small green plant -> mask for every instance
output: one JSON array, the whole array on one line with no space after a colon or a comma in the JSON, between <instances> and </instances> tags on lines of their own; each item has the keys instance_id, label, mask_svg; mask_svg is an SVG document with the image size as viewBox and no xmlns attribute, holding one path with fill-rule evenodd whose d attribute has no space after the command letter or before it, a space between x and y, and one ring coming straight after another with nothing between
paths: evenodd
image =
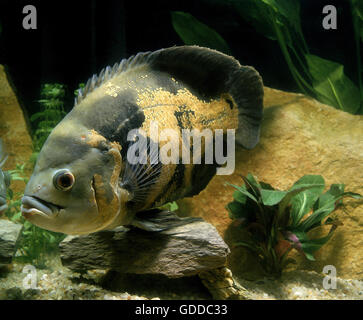
<instances>
[{"instance_id":1,"label":"small green plant","mask_svg":"<svg viewBox=\"0 0 363 320\"><path fill-rule=\"evenodd\" d=\"M163 210L172 211L176 211L180 208L179 207L176 201L172 201L174 202L169 202L160 207L159 208Z\"/></svg>"},{"instance_id":2,"label":"small green plant","mask_svg":"<svg viewBox=\"0 0 363 320\"><path fill-rule=\"evenodd\" d=\"M49 231L38 227L23 218L20 208L21 206L21 198L22 194L15 194L10 187L7 191L8 204L8 208L5 213L9 220L18 223L23 224L22 232L17 247L17 254L16 259L23 262L32 263L38 267L45 267L45 258L47 254L57 250L59 242L65 238L64 234ZM65 85L54 83L56 84L44 84L41 90L41 99L37 101L40 103L40 111L32 115L30 119L36 128L33 137L33 142L34 150L29 163L34 164L41 148L52 130L62 119L65 115L64 107L65 89ZM16 169L8 171L12 181L18 180L22 181L26 184L28 181L24 172L26 164L16 165Z\"/></svg>"},{"instance_id":3,"label":"small green plant","mask_svg":"<svg viewBox=\"0 0 363 320\"><path fill-rule=\"evenodd\" d=\"M46 255L57 250L59 242L65 238L64 234L49 231L39 228L23 218L20 210L21 204L21 193L15 194L10 187L7 191L8 208L5 213L9 220L14 221L12 222L23 224L22 232L16 248L17 251L16 260L27 263L31 263L40 268L44 268L46 261L45 259ZM8 171L11 181L19 180L27 184L28 180L24 172L25 164L21 165L16 165L16 169Z\"/></svg>"},{"instance_id":4,"label":"small green plant","mask_svg":"<svg viewBox=\"0 0 363 320\"><path fill-rule=\"evenodd\" d=\"M8 218L10 220L14 222L18 221L21 217L21 213L20 209L21 203L21 199L22 193L19 193L19 192L15 194L11 188L11 185L7 188L7 197L8 207L5 213L5 214ZM15 169L7 171L8 176L11 184L11 180L12 181L22 181L26 184L28 180L25 176L24 172L25 168L25 164L21 165L17 164Z\"/></svg>"},{"instance_id":5,"label":"small green plant","mask_svg":"<svg viewBox=\"0 0 363 320\"><path fill-rule=\"evenodd\" d=\"M55 83L53 84L44 84L41 90L41 99L37 101L39 102L41 111L38 112L32 115L30 119L34 124L36 128L33 138L34 144L35 157L36 157L48 136L53 129L63 118L66 114L64 110L65 86L62 84Z\"/></svg>"},{"instance_id":6,"label":"small green plant","mask_svg":"<svg viewBox=\"0 0 363 320\"><path fill-rule=\"evenodd\" d=\"M265 271L271 275L279 277L284 267L293 260L288 258L288 253L294 248L310 260L314 260L314 253L324 245L331 237L334 231L340 223L337 217L331 215L338 206L342 205L342 197L352 197L356 199L362 199L361 195L350 192L344 192L344 184L333 184L327 192L323 193L325 185L323 177L316 175L307 175L298 180L289 190L285 191L276 190L270 185L256 180L251 173L243 178L245 184L241 186L232 185L236 190L233 194L234 200L227 205L230 217L238 221L240 225L249 235L249 240L240 242L236 244L248 248L256 255ZM308 235L309 232L324 225L331 225L330 231L324 237L311 239Z\"/></svg>"},{"instance_id":7,"label":"small green plant","mask_svg":"<svg viewBox=\"0 0 363 320\"><path fill-rule=\"evenodd\" d=\"M74 90L74 96L77 97L79 92L79 89L82 89L85 87L85 83L79 83L78 88L78 89Z\"/></svg>"}]
</instances>

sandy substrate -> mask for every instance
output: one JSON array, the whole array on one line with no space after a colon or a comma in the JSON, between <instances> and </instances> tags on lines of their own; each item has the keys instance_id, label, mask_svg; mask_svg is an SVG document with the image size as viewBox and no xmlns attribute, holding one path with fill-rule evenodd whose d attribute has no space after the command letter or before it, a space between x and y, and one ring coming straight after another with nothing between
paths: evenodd
<instances>
[{"instance_id":1,"label":"sandy substrate","mask_svg":"<svg viewBox=\"0 0 363 320\"><path fill-rule=\"evenodd\" d=\"M36 269L37 279L35 288L26 288L23 283L26 274L22 272L25 264L15 263L8 267L0 269L0 299L16 299L87 300L91 299L106 300L180 299L212 299L197 277L178 279L168 279L161 277L149 276L121 275L114 272L109 273L101 270L90 271L84 274L75 273L62 266L58 257L54 257L47 263L48 269ZM298 270L284 273L279 281L267 278L256 281L249 281L242 279L237 279L249 292L252 299L260 300L273 299L346 299L363 300L363 281L336 278L336 289L324 289L323 285L324 275L311 271Z\"/></svg>"}]
</instances>

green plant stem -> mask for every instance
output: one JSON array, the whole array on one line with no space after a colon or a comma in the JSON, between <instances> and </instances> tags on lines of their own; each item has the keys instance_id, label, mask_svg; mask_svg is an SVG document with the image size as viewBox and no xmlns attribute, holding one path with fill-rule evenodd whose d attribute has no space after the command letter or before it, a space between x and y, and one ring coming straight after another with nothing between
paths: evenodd
<instances>
[{"instance_id":1,"label":"green plant stem","mask_svg":"<svg viewBox=\"0 0 363 320\"><path fill-rule=\"evenodd\" d=\"M281 31L276 23L275 18L271 17L280 47L287 63L291 73L295 81L302 92L307 94L307 92L301 82L302 77L300 76L296 70L296 69L293 64L289 53L283 38L283 36L281 33Z\"/></svg>"},{"instance_id":2,"label":"green plant stem","mask_svg":"<svg viewBox=\"0 0 363 320\"><path fill-rule=\"evenodd\" d=\"M308 77L310 81L312 81L311 76L305 62L302 60L300 56L295 49L294 46L291 46L291 49L300 65L303 69L303 70ZM303 48L300 48L300 51L301 49L303 55L309 53L305 43L304 42ZM285 32L289 42L292 43L293 43L291 35L288 29ZM302 35L299 34L299 35L302 40L304 40Z\"/></svg>"},{"instance_id":3,"label":"green plant stem","mask_svg":"<svg viewBox=\"0 0 363 320\"><path fill-rule=\"evenodd\" d=\"M275 30L279 44L284 56L286 61L295 81L303 93L308 94L307 90L304 87L304 86L309 90L316 96L318 95L317 91L302 77L295 67L293 63L282 35L280 30L274 21ZM310 75L308 72L309 77L310 79Z\"/></svg>"},{"instance_id":4,"label":"green plant stem","mask_svg":"<svg viewBox=\"0 0 363 320\"><path fill-rule=\"evenodd\" d=\"M305 53L309 54L310 53L306 42L302 32L301 27L299 29L299 34L301 41L303 45L303 50L304 48Z\"/></svg>"},{"instance_id":5,"label":"green plant stem","mask_svg":"<svg viewBox=\"0 0 363 320\"><path fill-rule=\"evenodd\" d=\"M327 80L328 80L330 86L335 98L336 98L336 100L338 103L340 109L344 111L343 106L337 93L334 87L334 86L328 76Z\"/></svg>"},{"instance_id":6,"label":"green plant stem","mask_svg":"<svg viewBox=\"0 0 363 320\"><path fill-rule=\"evenodd\" d=\"M297 52L293 47L291 49L300 65L303 69L304 72L307 76L308 77L310 82L312 82L312 79L309 71L308 68Z\"/></svg>"},{"instance_id":7,"label":"green plant stem","mask_svg":"<svg viewBox=\"0 0 363 320\"><path fill-rule=\"evenodd\" d=\"M321 93L317 93L317 97L321 96L322 97L323 97L330 102L326 103L330 105L333 106L335 105L335 101L332 100L331 97L325 95ZM322 101L318 98L316 98L320 101Z\"/></svg>"}]
</instances>

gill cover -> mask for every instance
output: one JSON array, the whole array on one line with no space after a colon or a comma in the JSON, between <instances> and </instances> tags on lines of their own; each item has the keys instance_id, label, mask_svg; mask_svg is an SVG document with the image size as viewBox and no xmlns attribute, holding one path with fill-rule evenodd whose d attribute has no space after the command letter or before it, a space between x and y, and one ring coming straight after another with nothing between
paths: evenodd
<instances>
[{"instance_id":1,"label":"gill cover","mask_svg":"<svg viewBox=\"0 0 363 320\"><path fill-rule=\"evenodd\" d=\"M106 143L101 141L102 147L106 147L106 156L109 157L109 166L113 170L104 170L102 175L96 173L93 178L93 186L95 194L95 198L97 205L99 218L102 220L102 229L111 228L120 224L128 223L132 218L128 216L127 217L125 205L129 196L127 191L119 187L119 179L122 169L121 146L115 142Z\"/></svg>"}]
</instances>

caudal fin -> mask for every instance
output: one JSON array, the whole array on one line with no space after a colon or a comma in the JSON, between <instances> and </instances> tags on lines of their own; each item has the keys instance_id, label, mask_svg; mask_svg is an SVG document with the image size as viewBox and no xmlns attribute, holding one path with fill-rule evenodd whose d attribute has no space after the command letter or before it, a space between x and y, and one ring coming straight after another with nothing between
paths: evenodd
<instances>
[{"instance_id":1,"label":"caudal fin","mask_svg":"<svg viewBox=\"0 0 363 320\"><path fill-rule=\"evenodd\" d=\"M232 73L229 81L227 84L230 93L237 105L239 110L238 114L239 122L238 128L236 134L236 141L241 145L247 149L252 149L259 142L260 130L260 126L263 114L263 93L264 95L262 79L256 70L252 67L247 66L243 66Z\"/></svg>"}]
</instances>

